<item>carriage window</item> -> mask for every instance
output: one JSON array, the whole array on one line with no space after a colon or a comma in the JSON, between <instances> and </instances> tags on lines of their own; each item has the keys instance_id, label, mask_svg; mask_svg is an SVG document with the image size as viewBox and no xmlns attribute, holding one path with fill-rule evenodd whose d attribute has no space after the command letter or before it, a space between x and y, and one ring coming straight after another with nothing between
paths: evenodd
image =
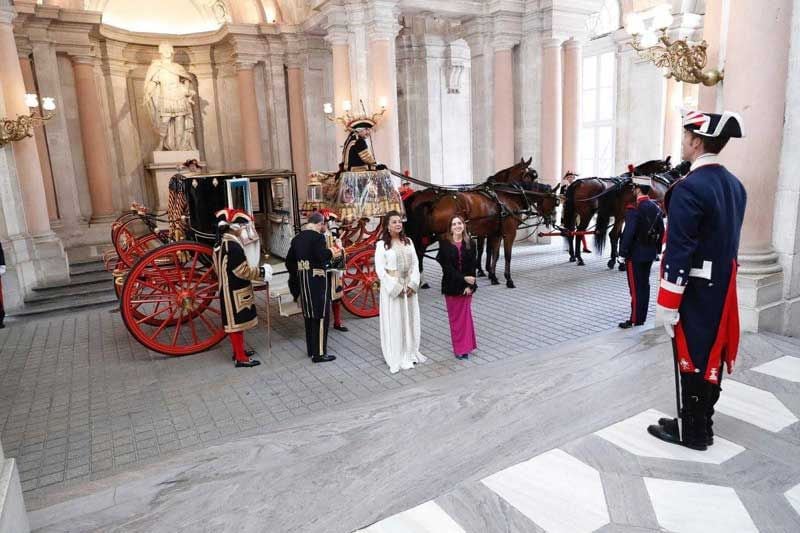
<instances>
[{"instance_id":1,"label":"carriage window","mask_svg":"<svg viewBox=\"0 0 800 533\"><path fill-rule=\"evenodd\" d=\"M615 108L615 55L613 51L610 51L584 57L582 75L582 123L579 173L585 176L609 176L614 174L614 130Z\"/></svg>"},{"instance_id":2,"label":"carriage window","mask_svg":"<svg viewBox=\"0 0 800 533\"><path fill-rule=\"evenodd\" d=\"M251 199L250 182L248 178L236 178L227 180L228 198L228 207L234 209L240 209L252 215L253 211Z\"/></svg>"}]
</instances>

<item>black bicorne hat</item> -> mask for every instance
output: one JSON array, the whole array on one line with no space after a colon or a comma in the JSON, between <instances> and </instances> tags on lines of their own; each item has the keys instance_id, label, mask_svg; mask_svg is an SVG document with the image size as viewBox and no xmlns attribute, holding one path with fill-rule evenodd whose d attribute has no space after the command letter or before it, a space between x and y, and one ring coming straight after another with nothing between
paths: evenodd
<instances>
[{"instance_id":1,"label":"black bicorne hat","mask_svg":"<svg viewBox=\"0 0 800 533\"><path fill-rule=\"evenodd\" d=\"M737 138L744 137L744 130L741 117L738 113L726 111L722 114L706 113L692 110L683 113L683 128L698 135L708 137Z\"/></svg>"}]
</instances>

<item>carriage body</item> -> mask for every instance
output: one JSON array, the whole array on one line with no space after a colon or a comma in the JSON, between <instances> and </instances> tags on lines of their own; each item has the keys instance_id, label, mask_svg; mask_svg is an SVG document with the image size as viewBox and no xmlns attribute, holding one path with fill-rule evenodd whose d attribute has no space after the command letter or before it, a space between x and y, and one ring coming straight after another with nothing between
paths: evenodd
<instances>
[{"instance_id":1,"label":"carriage body","mask_svg":"<svg viewBox=\"0 0 800 533\"><path fill-rule=\"evenodd\" d=\"M123 321L134 338L149 349L171 356L188 355L210 349L225 337L218 294L219 285L212 259L213 248L217 232L216 212L226 207L245 210L253 215L257 230L269 254L284 257L290 240L300 227L296 180L294 172L281 170L208 173L174 177L170 183L170 208L167 214L155 214L140 206L132 206L131 212L123 214L112 226L113 253L106 254L107 269L113 270ZM159 229L158 224L169 223L169 229Z\"/></svg>"}]
</instances>

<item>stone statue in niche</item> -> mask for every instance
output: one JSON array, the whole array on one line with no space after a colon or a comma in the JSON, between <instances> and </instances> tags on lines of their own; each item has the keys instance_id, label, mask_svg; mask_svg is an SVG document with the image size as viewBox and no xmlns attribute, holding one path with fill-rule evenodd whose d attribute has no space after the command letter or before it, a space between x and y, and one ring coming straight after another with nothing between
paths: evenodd
<instances>
[{"instance_id":1,"label":"stone statue in niche","mask_svg":"<svg viewBox=\"0 0 800 533\"><path fill-rule=\"evenodd\" d=\"M194 119L194 109L196 92L192 79L183 66L172 61L174 47L165 42L159 45L160 59L153 60L145 75L144 86L144 101L153 125L159 133L159 144L155 150L170 151L179 151L196 150Z\"/></svg>"}]
</instances>

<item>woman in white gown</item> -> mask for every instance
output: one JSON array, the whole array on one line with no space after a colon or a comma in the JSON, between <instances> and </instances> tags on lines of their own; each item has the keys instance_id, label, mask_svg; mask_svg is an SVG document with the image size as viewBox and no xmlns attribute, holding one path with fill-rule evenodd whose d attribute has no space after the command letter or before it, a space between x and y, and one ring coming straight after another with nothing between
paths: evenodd
<instances>
[{"instance_id":1,"label":"woman in white gown","mask_svg":"<svg viewBox=\"0 0 800 533\"><path fill-rule=\"evenodd\" d=\"M377 242L374 259L376 273L380 280L380 331L382 352L392 374L402 369L411 369L415 363L422 363L427 359L419 352L420 338L420 317L417 292L420 284L420 274L414 245L404 234L401 215L396 211L390 211L384 218L384 226L382 238Z\"/></svg>"}]
</instances>

